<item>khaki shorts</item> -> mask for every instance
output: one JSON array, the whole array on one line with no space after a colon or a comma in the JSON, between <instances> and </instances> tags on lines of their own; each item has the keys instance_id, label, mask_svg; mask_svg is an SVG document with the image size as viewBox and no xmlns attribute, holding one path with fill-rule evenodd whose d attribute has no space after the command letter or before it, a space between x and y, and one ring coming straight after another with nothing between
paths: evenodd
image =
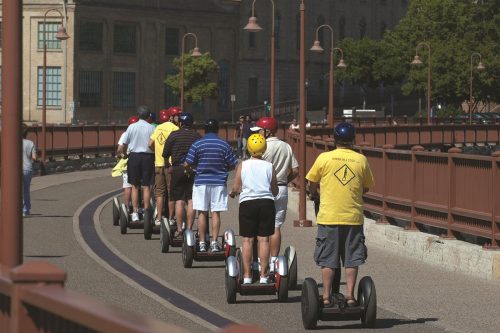
<instances>
[{"instance_id":1,"label":"khaki shorts","mask_svg":"<svg viewBox=\"0 0 500 333\"><path fill-rule=\"evenodd\" d=\"M155 167L155 197L165 197L167 194L167 188L168 168L162 167Z\"/></svg>"}]
</instances>

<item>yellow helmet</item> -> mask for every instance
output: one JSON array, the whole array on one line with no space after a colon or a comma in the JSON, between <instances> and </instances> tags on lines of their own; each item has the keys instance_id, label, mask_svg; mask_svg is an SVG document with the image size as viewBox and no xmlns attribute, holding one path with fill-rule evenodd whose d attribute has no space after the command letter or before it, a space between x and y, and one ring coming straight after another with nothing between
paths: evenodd
<instances>
[{"instance_id":1,"label":"yellow helmet","mask_svg":"<svg viewBox=\"0 0 500 333\"><path fill-rule=\"evenodd\" d=\"M266 145L266 140L262 135L258 134L253 134L248 138L247 143L247 149L251 156L254 157L261 157L266 150L267 144Z\"/></svg>"}]
</instances>

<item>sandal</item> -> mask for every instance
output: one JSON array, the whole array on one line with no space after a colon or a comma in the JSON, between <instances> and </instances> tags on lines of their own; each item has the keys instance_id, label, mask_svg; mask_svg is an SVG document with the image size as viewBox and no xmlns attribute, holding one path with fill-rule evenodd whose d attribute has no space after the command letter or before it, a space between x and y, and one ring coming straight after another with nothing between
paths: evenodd
<instances>
[{"instance_id":1,"label":"sandal","mask_svg":"<svg viewBox=\"0 0 500 333\"><path fill-rule=\"evenodd\" d=\"M183 235L182 231L180 230L176 230L174 234L174 238L181 238Z\"/></svg>"},{"instance_id":2,"label":"sandal","mask_svg":"<svg viewBox=\"0 0 500 333\"><path fill-rule=\"evenodd\" d=\"M325 308L329 308L334 306L334 303L332 295L330 295L329 299L324 299L323 297L323 307Z\"/></svg>"},{"instance_id":3,"label":"sandal","mask_svg":"<svg viewBox=\"0 0 500 333\"><path fill-rule=\"evenodd\" d=\"M354 299L346 299L346 303L348 307L356 307L358 304L356 300Z\"/></svg>"}]
</instances>

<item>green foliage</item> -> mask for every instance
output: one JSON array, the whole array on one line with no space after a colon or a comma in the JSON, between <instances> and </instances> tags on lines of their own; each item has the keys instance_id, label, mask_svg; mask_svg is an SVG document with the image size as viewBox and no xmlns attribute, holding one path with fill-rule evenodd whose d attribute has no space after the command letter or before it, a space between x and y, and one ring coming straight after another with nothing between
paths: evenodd
<instances>
[{"instance_id":1,"label":"green foliage","mask_svg":"<svg viewBox=\"0 0 500 333\"><path fill-rule=\"evenodd\" d=\"M346 61L349 66L345 72L337 76L339 80L344 79L352 84L373 87L382 82L386 86L398 84L402 86L403 93L408 94L416 92L427 93L427 78L429 59L427 46L421 45L415 49L422 41L430 45L431 65L431 104L443 103L455 110L459 109L464 101L469 101L470 74L472 66L474 108L479 101L500 103L500 42L500 0L473 1L469 0L411 0L407 13L393 31L387 31L381 41L374 41L345 39L342 43ZM475 52L481 53L485 71L477 71L478 57L474 57L471 67L471 55ZM417 52L424 65L418 66L409 65Z\"/></svg>"},{"instance_id":2,"label":"green foliage","mask_svg":"<svg viewBox=\"0 0 500 333\"><path fill-rule=\"evenodd\" d=\"M187 102L199 102L206 98L215 98L217 95L217 84L211 80L217 71L217 65L208 52L198 57L192 57L190 53L183 54L182 59L184 63L184 97ZM171 88L174 93L180 96L180 74L176 74L174 75L168 75L164 82ZM181 63L181 57L173 59L174 66L180 71Z\"/></svg>"}]
</instances>

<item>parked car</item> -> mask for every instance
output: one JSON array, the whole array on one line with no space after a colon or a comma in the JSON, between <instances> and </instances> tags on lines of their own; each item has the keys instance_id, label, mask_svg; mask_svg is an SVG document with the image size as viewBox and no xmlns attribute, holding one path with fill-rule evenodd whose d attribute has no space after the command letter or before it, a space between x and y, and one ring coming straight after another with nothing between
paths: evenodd
<instances>
[{"instance_id":1,"label":"parked car","mask_svg":"<svg viewBox=\"0 0 500 333\"><path fill-rule=\"evenodd\" d=\"M473 114L472 115L472 123L475 124L490 124L495 122L494 120L485 116L481 113L475 113ZM454 121L455 123L460 124L468 124L470 120L470 118L469 114L461 114L456 116L455 115Z\"/></svg>"}]
</instances>

